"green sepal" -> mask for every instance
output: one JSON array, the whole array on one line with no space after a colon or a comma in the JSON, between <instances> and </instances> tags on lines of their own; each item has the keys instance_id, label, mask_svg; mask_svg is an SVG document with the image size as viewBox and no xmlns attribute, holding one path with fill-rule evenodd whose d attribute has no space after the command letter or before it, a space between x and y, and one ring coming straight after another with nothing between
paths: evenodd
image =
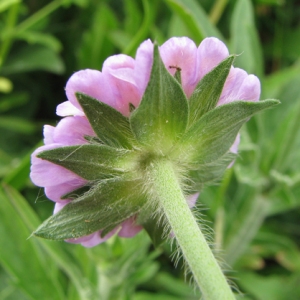
<instances>
[{"instance_id":1,"label":"green sepal","mask_svg":"<svg viewBox=\"0 0 300 300\"><path fill-rule=\"evenodd\" d=\"M109 179L101 182L93 189L80 197L72 201L61 210L42 223L33 234L47 239L60 240L83 237L99 230L103 230L107 233L107 229L111 230L130 217L137 214L142 208L146 202L146 198L142 192L141 181L134 181L118 179Z\"/></svg>"},{"instance_id":2,"label":"green sepal","mask_svg":"<svg viewBox=\"0 0 300 300\"><path fill-rule=\"evenodd\" d=\"M110 106L91 97L87 95L80 93L76 93L77 100L80 104L94 131L100 140L105 144L109 146L116 147L120 147L128 149L132 149L132 144L134 139L131 131L128 118L127 118L119 112Z\"/></svg>"},{"instance_id":3,"label":"green sepal","mask_svg":"<svg viewBox=\"0 0 300 300\"><path fill-rule=\"evenodd\" d=\"M182 85L181 74L181 69L179 68L177 68L175 74L174 73L174 78L177 80L180 85Z\"/></svg>"},{"instance_id":4,"label":"green sepal","mask_svg":"<svg viewBox=\"0 0 300 300\"><path fill-rule=\"evenodd\" d=\"M130 120L132 130L139 142L149 148L158 152L166 153L185 131L188 120L188 108L187 99L182 88L175 78L167 71L160 57L157 44L154 48L153 64L149 82L139 106L131 115Z\"/></svg>"},{"instance_id":5,"label":"green sepal","mask_svg":"<svg viewBox=\"0 0 300 300\"><path fill-rule=\"evenodd\" d=\"M189 102L190 116L189 121L189 125L191 125L198 121L202 115L215 108L217 104L219 99L225 82L235 57L236 56L230 56L224 60L211 71L204 76L197 85L193 93L190 97Z\"/></svg>"},{"instance_id":6,"label":"green sepal","mask_svg":"<svg viewBox=\"0 0 300 300\"><path fill-rule=\"evenodd\" d=\"M213 162L202 165L196 166L190 166L186 182L185 181L184 187L189 190L187 192L191 193L195 193L203 189L206 184L218 183L218 180L220 180L226 170L231 163L233 163L237 155L233 153L228 152L217 160Z\"/></svg>"},{"instance_id":7,"label":"green sepal","mask_svg":"<svg viewBox=\"0 0 300 300\"><path fill-rule=\"evenodd\" d=\"M85 135L84 137L86 141L87 141L91 144L97 144L104 145L104 144L97 136L93 136Z\"/></svg>"},{"instance_id":8,"label":"green sepal","mask_svg":"<svg viewBox=\"0 0 300 300\"><path fill-rule=\"evenodd\" d=\"M98 180L120 175L130 169L131 163L133 156L132 152L129 150L114 148L103 145L95 145L97 144L90 145L84 144L86 145L71 146L63 147L44 151L38 154L37 157L51 162L61 166L75 173L86 180Z\"/></svg>"},{"instance_id":9,"label":"green sepal","mask_svg":"<svg viewBox=\"0 0 300 300\"><path fill-rule=\"evenodd\" d=\"M85 185L72 191L61 196L60 199L63 200L72 200L80 197L87 192L92 188L92 185Z\"/></svg>"},{"instance_id":10,"label":"green sepal","mask_svg":"<svg viewBox=\"0 0 300 300\"><path fill-rule=\"evenodd\" d=\"M217 160L227 152L232 145L242 125L253 115L258 112L271 107L280 103L278 100L265 100L257 102L243 101L235 101L231 103L220 106L210 111L201 117L185 134L170 153L175 158L179 159L179 161L184 161L188 164L206 164Z\"/></svg>"},{"instance_id":11,"label":"green sepal","mask_svg":"<svg viewBox=\"0 0 300 300\"><path fill-rule=\"evenodd\" d=\"M129 103L129 110L131 114L136 108L132 103Z\"/></svg>"},{"instance_id":12,"label":"green sepal","mask_svg":"<svg viewBox=\"0 0 300 300\"><path fill-rule=\"evenodd\" d=\"M145 205L145 208L141 210L139 214L137 219L137 223L143 226L143 227L146 231L152 241L153 245L156 247L160 246L166 239L167 238L165 233L164 232L165 224L167 224L164 215L153 214L149 213L149 207Z\"/></svg>"}]
</instances>

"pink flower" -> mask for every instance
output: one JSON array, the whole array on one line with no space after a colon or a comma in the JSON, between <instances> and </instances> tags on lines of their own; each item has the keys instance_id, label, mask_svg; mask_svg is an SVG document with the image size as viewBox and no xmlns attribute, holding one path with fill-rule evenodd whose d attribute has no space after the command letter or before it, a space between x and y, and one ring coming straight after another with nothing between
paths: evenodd
<instances>
[{"instance_id":1,"label":"pink flower","mask_svg":"<svg viewBox=\"0 0 300 300\"><path fill-rule=\"evenodd\" d=\"M66 93L68 100L57 106L57 114L63 118L56 127L45 125L44 130L44 141L45 145L37 149L32 156L31 180L37 185L45 188L45 193L48 198L56 202L54 213L58 212L64 206L72 199L61 199L62 196L87 184L86 180L66 169L50 162L36 157L39 152L46 150L65 146L78 145L88 143L84 136L96 136L74 94L80 92L88 95L111 106L126 116L130 115L129 107L130 103L137 107L141 100L149 80L153 58L153 44L149 39L141 44L137 51L135 59L122 54L109 57L104 63L101 71L87 69L79 71L72 75L66 86ZM189 99L199 81L229 55L227 48L221 41L215 38L205 38L198 47L188 38L182 37L180 38L171 38L159 48L161 57L169 72L174 75L177 69L181 69L181 81L183 90ZM225 104L237 100L258 101L260 94L260 83L257 77L253 75L249 75L241 69L232 67L223 89L218 105ZM87 247L92 247L106 240L115 233L123 237L132 237L143 228L135 224L135 217L131 217L125 221L102 239L99 231L81 238L67 240L73 243L80 243ZM239 142L238 136L231 149L232 153L236 153ZM196 200L191 198L192 206Z\"/></svg>"}]
</instances>

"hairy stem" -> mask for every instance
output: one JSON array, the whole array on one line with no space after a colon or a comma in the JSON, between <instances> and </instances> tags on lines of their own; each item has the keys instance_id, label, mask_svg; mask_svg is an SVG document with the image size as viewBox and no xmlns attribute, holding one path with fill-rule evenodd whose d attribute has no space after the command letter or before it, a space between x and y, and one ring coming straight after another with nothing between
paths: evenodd
<instances>
[{"instance_id":1,"label":"hairy stem","mask_svg":"<svg viewBox=\"0 0 300 300\"><path fill-rule=\"evenodd\" d=\"M175 236L185 259L205 299L210 300L226 300L235 299L231 290L215 258L189 207L184 196L171 162L162 159L157 161L152 164L150 173L153 181L154 188L157 194L159 202Z\"/></svg>"}]
</instances>

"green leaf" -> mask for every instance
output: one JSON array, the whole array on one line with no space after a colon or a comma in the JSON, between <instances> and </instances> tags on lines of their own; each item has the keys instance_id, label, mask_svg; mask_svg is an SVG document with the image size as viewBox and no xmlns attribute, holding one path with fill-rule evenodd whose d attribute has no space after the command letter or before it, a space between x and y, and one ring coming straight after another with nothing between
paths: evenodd
<instances>
[{"instance_id":1,"label":"green leaf","mask_svg":"<svg viewBox=\"0 0 300 300\"><path fill-rule=\"evenodd\" d=\"M4 11L10 7L11 6L20 2L22 1L20 0L2 0L0 4L0 13Z\"/></svg>"},{"instance_id":2,"label":"green leaf","mask_svg":"<svg viewBox=\"0 0 300 300\"><path fill-rule=\"evenodd\" d=\"M200 291L194 290L192 290L188 283L181 280L183 279L175 277L172 273L163 271L161 270L153 279L154 284L160 287L165 291L173 295L180 297L179 299L185 299L194 300L199 299L201 298ZM147 299L142 299L145 300Z\"/></svg>"},{"instance_id":3,"label":"green leaf","mask_svg":"<svg viewBox=\"0 0 300 300\"><path fill-rule=\"evenodd\" d=\"M14 92L7 95L1 97L0 107L0 111L1 113L5 113L8 112L8 111L21 106L27 104L30 100L29 94L25 92Z\"/></svg>"},{"instance_id":4,"label":"green leaf","mask_svg":"<svg viewBox=\"0 0 300 300\"><path fill-rule=\"evenodd\" d=\"M239 284L243 289L246 293L252 295L252 299L263 300L273 300L298 299L300 294L300 288L299 283L300 277L299 273L283 274L271 274L268 276L259 275L253 272L239 272Z\"/></svg>"},{"instance_id":5,"label":"green leaf","mask_svg":"<svg viewBox=\"0 0 300 300\"><path fill-rule=\"evenodd\" d=\"M125 17L124 24L125 32L132 34L136 34L136 29L139 28L141 22L143 18L143 16L140 11L138 3L134 1L129 0L125 0L124 3L124 7Z\"/></svg>"},{"instance_id":6,"label":"green leaf","mask_svg":"<svg viewBox=\"0 0 300 300\"><path fill-rule=\"evenodd\" d=\"M127 150L113 148L103 145L80 145L76 146L71 146L58 148L41 152L36 156L42 159L47 160L68 169L87 180L98 180L120 175L124 172L126 172L132 156L132 152Z\"/></svg>"},{"instance_id":7,"label":"green leaf","mask_svg":"<svg viewBox=\"0 0 300 300\"><path fill-rule=\"evenodd\" d=\"M142 192L141 182L134 180L130 181L119 179L113 179L100 182L93 190L74 200L67 205L60 211L46 220L33 234L40 237L57 240L61 240L73 238L77 238L88 235L99 230L103 230L105 234L108 227L111 230L130 217L138 213L142 208L145 203L145 198Z\"/></svg>"},{"instance_id":8,"label":"green leaf","mask_svg":"<svg viewBox=\"0 0 300 300\"><path fill-rule=\"evenodd\" d=\"M10 165L10 168L8 172L7 172L2 180L2 182L9 185L14 188L18 189L22 189L27 183L29 178L31 159L31 155L34 150L32 150L29 152L24 156L22 158L19 162L19 163L12 167ZM35 149L38 147L42 146L42 145L41 141L33 148Z\"/></svg>"},{"instance_id":9,"label":"green leaf","mask_svg":"<svg viewBox=\"0 0 300 300\"><path fill-rule=\"evenodd\" d=\"M24 207L16 205L19 200L18 197L22 197L17 192L10 188L0 186L0 197L1 201L0 210L0 217L1 221L0 232L1 236L0 243L0 264L11 277L17 287L20 290L31 299L63 299L64 295L62 290L62 286L57 275L58 268L53 263L49 269L47 258L40 248L36 240L27 240L30 234L30 230L24 220L25 211L21 209ZM25 205L26 200L23 200Z\"/></svg>"},{"instance_id":10,"label":"green leaf","mask_svg":"<svg viewBox=\"0 0 300 300\"><path fill-rule=\"evenodd\" d=\"M179 297L172 295L168 294L164 292L157 293L149 292L137 291L133 296L132 300L181 300L182 298L181 296L179 299Z\"/></svg>"},{"instance_id":11,"label":"green leaf","mask_svg":"<svg viewBox=\"0 0 300 300\"><path fill-rule=\"evenodd\" d=\"M262 49L261 49L257 31L255 25L254 12L251 0L241 0L236 2L231 20L231 35L232 39L231 44L231 53L242 54L236 58L235 67L239 67L245 70L249 73L253 73L259 76L263 76L263 72L262 68L263 64Z\"/></svg>"},{"instance_id":12,"label":"green leaf","mask_svg":"<svg viewBox=\"0 0 300 300\"><path fill-rule=\"evenodd\" d=\"M227 230L226 239L224 244L225 252L224 258L227 263L232 266L236 263L241 256L247 251L251 242L257 234L258 231L267 215L269 209L271 205L270 199L268 199L262 195L257 192L257 189L248 187L246 195L244 194L242 206L237 210L235 209L233 214L231 214L230 222ZM238 193L239 197L241 197L241 193Z\"/></svg>"},{"instance_id":13,"label":"green leaf","mask_svg":"<svg viewBox=\"0 0 300 300\"><path fill-rule=\"evenodd\" d=\"M154 59L149 83L139 106L131 115L130 121L132 129L138 141L147 146L153 150L166 152L185 131L188 119L188 106L186 97L181 87L177 81L166 69L159 55L158 45L155 45L154 50Z\"/></svg>"},{"instance_id":14,"label":"green leaf","mask_svg":"<svg viewBox=\"0 0 300 300\"><path fill-rule=\"evenodd\" d=\"M197 85L194 91L189 100L190 116L189 123L192 124L199 120L200 117L212 109L215 108L219 99L226 79L229 73L230 69L235 57L230 55L228 58L224 60L216 67L212 71L205 75L202 79Z\"/></svg>"},{"instance_id":15,"label":"green leaf","mask_svg":"<svg viewBox=\"0 0 300 300\"><path fill-rule=\"evenodd\" d=\"M86 115L93 129L100 140L105 144L109 146L127 148L132 148L132 144L134 138L131 132L128 119L119 112L110 106L91 97L87 95L80 93L76 93L76 96Z\"/></svg>"},{"instance_id":16,"label":"green leaf","mask_svg":"<svg viewBox=\"0 0 300 300\"><path fill-rule=\"evenodd\" d=\"M258 0L257 3L262 4L266 4L270 6L272 5L275 6L275 5L277 6L284 5L285 3L285 1L283 0Z\"/></svg>"},{"instance_id":17,"label":"green leaf","mask_svg":"<svg viewBox=\"0 0 300 300\"><path fill-rule=\"evenodd\" d=\"M12 263L17 265L21 273L14 277L20 279L19 287L23 286L22 280L26 280L24 284L25 289L32 289L35 294L40 293L42 298L32 297L32 299L43 299L48 295L50 300L54 298L53 296L56 290L52 294L52 285L48 280L48 274L50 274L50 270L54 271L54 278L58 278L57 268L63 271L70 279L77 292L81 296L77 299L86 299L88 294L92 292L92 287L90 283L82 282L81 278L83 278L84 274L75 261L70 257L70 253L66 252L63 247L59 244L40 239L28 239L30 234L41 222L29 203L18 191L6 185L3 185L3 190L1 186L0 191L1 204L0 211L1 223L0 230L3 229L5 233L0 240L0 256L9 266ZM46 268L45 277L35 270L38 264ZM47 287L50 287L49 295L45 294ZM42 278L47 280L44 288ZM28 276L31 269L33 272L33 276ZM8 252L6 259L3 251ZM52 263L50 268L48 263L50 260ZM35 246L36 253L31 247ZM20 242L20 247L16 245ZM28 247L28 256L26 250ZM42 291L38 290L40 286ZM58 299L65 298L63 296ZM9 267L10 271L13 268ZM25 276L23 279L22 273Z\"/></svg>"},{"instance_id":18,"label":"green leaf","mask_svg":"<svg viewBox=\"0 0 300 300\"><path fill-rule=\"evenodd\" d=\"M189 37L193 40L193 36L190 32L185 23L177 14L173 14L170 20L168 27L168 32L167 37L170 38L176 36L182 36Z\"/></svg>"},{"instance_id":19,"label":"green leaf","mask_svg":"<svg viewBox=\"0 0 300 300\"><path fill-rule=\"evenodd\" d=\"M62 74L65 68L62 60L56 52L51 49L38 45L33 45L31 46L27 46L18 51L15 55L11 55L7 60L3 66L1 70L1 74L6 75L19 74L25 72L40 70L51 72L57 74Z\"/></svg>"},{"instance_id":20,"label":"green leaf","mask_svg":"<svg viewBox=\"0 0 300 300\"><path fill-rule=\"evenodd\" d=\"M269 157L272 161L271 162L270 167L281 171L281 172L285 172L292 166L295 161L293 154L295 152L299 153L299 149L297 146L297 142L299 146L300 133L299 130L300 106L300 102L294 104L292 108L287 112L285 117L282 116L281 121L279 127L276 132L273 139L273 144L277 146L271 148L269 152Z\"/></svg>"},{"instance_id":21,"label":"green leaf","mask_svg":"<svg viewBox=\"0 0 300 300\"><path fill-rule=\"evenodd\" d=\"M104 60L116 50L113 44L110 40L111 31L113 32L118 27L118 21L116 16L112 10L107 4L102 1L98 1L93 7L92 13L89 17L88 24L85 25L86 30L82 33L82 38L78 44L79 47L77 52L78 54L78 69L82 69L89 68L101 70L102 66Z\"/></svg>"},{"instance_id":22,"label":"green leaf","mask_svg":"<svg viewBox=\"0 0 300 300\"><path fill-rule=\"evenodd\" d=\"M190 31L195 41L199 42L206 37L213 36L218 38L224 40L221 33L219 32L217 28L212 25L208 17L202 7L198 3L197 1L193 0L164 0L176 14L180 16L187 27Z\"/></svg>"},{"instance_id":23,"label":"green leaf","mask_svg":"<svg viewBox=\"0 0 300 300\"><path fill-rule=\"evenodd\" d=\"M271 192L269 197L272 199L272 205L269 210L268 212L268 216L282 214L299 208L300 206L300 201L299 197L300 191L300 185L299 183L292 187L286 185L278 184L275 182L274 184L276 188L280 187L280 189L278 190L274 188Z\"/></svg>"},{"instance_id":24,"label":"green leaf","mask_svg":"<svg viewBox=\"0 0 300 300\"><path fill-rule=\"evenodd\" d=\"M1 116L0 121L0 128L2 132L3 128L5 130L9 130L20 133L25 134L31 134L35 132L37 128L36 124L24 118L12 116Z\"/></svg>"},{"instance_id":25,"label":"green leaf","mask_svg":"<svg viewBox=\"0 0 300 300\"><path fill-rule=\"evenodd\" d=\"M284 228L283 223L284 221L279 218L279 220L274 222L271 221L271 224L266 222L265 226L259 231L255 238L254 247L259 246L260 250L257 254L258 254L264 257L274 257L281 266L288 270L292 272L300 272L300 252L296 241L293 240L293 235L290 230L288 235ZM289 224L295 224L297 227L297 219L293 223L293 217L292 217ZM277 219L276 217L273 219Z\"/></svg>"},{"instance_id":26,"label":"green leaf","mask_svg":"<svg viewBox=\"0 0 300 300\"><path fill-rule=\"evenodd\" d=\"M39 44L44 46L54 51L54 52L58 52L62 50L62 45L60 41L55 37L52 35L44 33L46 32L41 32L28 30L18 33L17 32L16 38L23 40L24 40L30 44Z\"/></svg>"},{"instance_id":27,"label":"green leaf","mask_svg":"<svg viewBox=\"0 0 300 300\"><path fill-rule=\"evenodd\" d=\"M152 1L146 0L142 0L143 10L143 17L142 19L143 21L138 28L138 29L133 37L130 42L122 52L129 55L133 55L135 50L137 49L141 42L149 36L149 30L152 26L154 19L154 15L155 9L151 7Z\"/></svg>"},{"instance_id":28,"label":"green leaf","mask_svg":"<svg viewBox=\"0 0 300 300\"><path fill-rule=\"evenodd\" d=\"M269 95L266 97L270 97L279 98L280 94L286 85L287 85L294 80L299 80L300 68L300 63L296 62L294 65L273 73L264 78L263 77L262 84L263 89L262 92L262 97L266 95Z\"/></svg>"},{"instance_id":29,"label":"green leaf","mask_svg":"<svg viewBox=\"0 0 300 300\"><path fill-rule=\"evenodd\" d=\"M271 107L280 103L278 100L265 100L258 102L236 101L228 104L222 105L210 111L201 117L186 133L172 152L175 158L178 154L183 160L193 164L206 164L216 160L225 154L229 149L233 143L241 126L254 114L260 111Z\"/></svg>"},{"instance_id":30,"label":"green leaf","mask_svg":"<svg viewBox=\"0 0 300 300\"><path fill-rule=\"evenodd\" d=\"M117 30L111 30L109 33L109 38L112 44L119 49L125 49L130 43L132 39L132 36L123 30L115 29Z\"/></svg>"}]
</instances>

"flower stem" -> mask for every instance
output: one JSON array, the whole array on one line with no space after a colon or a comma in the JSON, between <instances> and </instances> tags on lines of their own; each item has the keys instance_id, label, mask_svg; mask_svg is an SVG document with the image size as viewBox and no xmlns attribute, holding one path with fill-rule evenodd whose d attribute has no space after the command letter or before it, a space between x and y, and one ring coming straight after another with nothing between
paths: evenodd
<instances>
[{"instance_id":1,"label":"flower stem","mask_svg":"<svg viewBox=\"0 0 300 300\"><path fill-rule=\"evenodd\" d=\"M155 191L156 191L160 204L180 247L184 257L205 299L210 300L229 300L235 298L213 254L191 211L188 206L172 164L170 161L162 160L158 160L152 164L151 174Z\"/></svg>"}]
</instances>

